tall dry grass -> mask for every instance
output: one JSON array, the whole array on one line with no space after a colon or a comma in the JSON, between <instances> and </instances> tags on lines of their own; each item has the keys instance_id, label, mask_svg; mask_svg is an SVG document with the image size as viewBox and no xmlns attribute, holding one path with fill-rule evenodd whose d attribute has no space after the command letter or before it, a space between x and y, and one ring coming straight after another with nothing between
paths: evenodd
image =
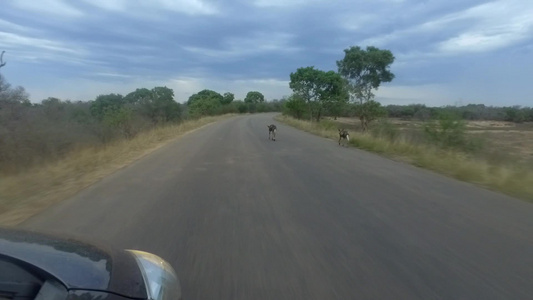
<instances>
[{"instance_id":1,"label":"tall dry grass","mask_svg":"<svg viewBox=\"0 0 533 300\"><path fill-rule=\"evenodd\" d=\"M524 165L520 166L509 161L491 161L481 157L452 149L442 149L427 143L415 143L407 137L400 136L395 138L375 136L358 132L350 132L350 144L358 148L381 154L394 159L404 161L420 167L432 170L460 180L476 184L520 198L533 203L533 170ZM277 120L294 127L327 138L338 139L337 123L328 120L318 123L300 120L285 116L278 116Z\"/></svg>"},{"instance_id":2,"label":"tall dry grass","mask_svg":"<svg viewBox=\"0 0 533 300\"><path fill-rule=\"evenodd\" d=\"M172 140L190 131L233 115L225 115L223 116L207 117L196 120L186 121L180 124L157 128L140 134L131 140L121 140L104 146L80 149L69 153L66 157L53 163L37 167L15 175L7 175L0 178L0 225L14 225L19 223L31 216L54 204L71 196L101 179L153 151Z\"/></svg>"}]
</instances>

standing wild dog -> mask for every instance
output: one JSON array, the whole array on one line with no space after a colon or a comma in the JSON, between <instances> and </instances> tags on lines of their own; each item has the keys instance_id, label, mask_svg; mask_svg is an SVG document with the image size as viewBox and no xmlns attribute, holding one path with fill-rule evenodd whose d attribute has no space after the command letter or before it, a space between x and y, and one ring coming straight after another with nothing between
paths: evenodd
<instances>
[{"instance_id":1,"label":"standing wild dog","mask_svg":"<svg viewBox=\"0 0 533 300\"><path fill-rule=\"evenodd\" d=\"M276 133L276 126L273 124L269 125L267 125L267 126L269 130L269 140L271 140L275 141Z\"/></svg>"},{"instance_id":2,"label":"standing wild dog","mask_svg":"<svg viewBox=\"0 0 533 300\"><path fill-rule=\"evenodd\" d=\"M349 135L347 130L345 129L338 129L339 133L339 140L338 142L340 146L341 144L341 140L346 140L346 143L349 142Z\"/></svg>"}]
</instances>

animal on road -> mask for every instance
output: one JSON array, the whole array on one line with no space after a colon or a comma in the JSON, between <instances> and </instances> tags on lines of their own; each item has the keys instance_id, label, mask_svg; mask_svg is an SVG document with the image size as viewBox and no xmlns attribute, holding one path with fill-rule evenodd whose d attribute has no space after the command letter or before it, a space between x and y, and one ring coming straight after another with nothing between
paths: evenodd
<instances>
[{"instance_id":1,"label":"animal on road","mask_svg":"<svg viewBox=\"0 0 533 300\"><path fill-rule=\"evenodd\" d=\"M344 145L346 146L349 141L349 135L347 130L345 129L338 129L339 133L339 142L338 140L339 145L341 145L341 141L345 141Z\"/></svg>"},{"instance_id":2,"label":"animal on road","mask_svg":"<svg viewBox=\"0 0 533 300\"><path fill-rule=\"evenodd\" d=\"M275 141L276 139L276 129L277 129L275 125L273 124L269 125L267 125L267 126L269 130L269 140L271 140Z\"/></svg>"}]
</instances>

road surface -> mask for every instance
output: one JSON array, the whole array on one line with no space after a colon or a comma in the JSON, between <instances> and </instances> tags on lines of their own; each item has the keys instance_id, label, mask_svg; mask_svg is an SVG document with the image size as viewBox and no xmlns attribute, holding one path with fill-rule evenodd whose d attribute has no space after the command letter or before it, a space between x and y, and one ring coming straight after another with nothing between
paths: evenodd
<instances>
[{"instance_id":1,"label":"road surface","mask_svg":"<svg viewBox=\"0 0 533 300\"><path fill-rule=\"evenodd\" d=\"M333 141L311 135L273 121L273 114L240 116L213 124L182 137L132 165L119 171L68 200L26 221L21 227L71 234L107 242L119 247L146 250L164 257L175 267L181 280L185 299L533 299L533 205L436 174L352 148L340 147ZM273 122L278 126L278 141L269 141L267 125Z\"/></svg>"}]
</instances>

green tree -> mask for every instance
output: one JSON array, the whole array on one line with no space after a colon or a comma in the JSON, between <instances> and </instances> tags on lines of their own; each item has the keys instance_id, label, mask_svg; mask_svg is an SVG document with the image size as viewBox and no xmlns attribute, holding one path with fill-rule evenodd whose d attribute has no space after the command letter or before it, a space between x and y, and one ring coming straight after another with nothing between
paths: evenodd
<instances>
[{"instance_id":1,"label":"green tree","mask_svg":"<svg viewBox=\"0 0 533 300\"><path fill-rule=\"evenodd\" d=\"M213 98L206 98L201 100L195 101L188 105L189 113L192 117L198 117L211 115L215 115L218 111L219 108L221 104Z\"/></svg>"},{"instance_id":2,"label":"green tree","mask_svg":"<svg viewBox=\"0 0 533 300\"><path fill-rule=\"evenodd\" d=\"M339 74L333 71L326 72L315 68L311 66L311 67L300 68L295 72L290 74L290 87L297 96L301 98L307 103L310 116L310 118L319 121L324 109L328 107L332 107L342 101L347 101L348 94L347 94L345 81L343 79Z\"/></svg>"},{"instance_id":3,"label":"green tree","mask_svg":"<svg viewBox=\"0 0 533 300\"><path fill-rule=\"evenodd\" d=\"M181 108L179 104L174 100L174 93L172 89L165 87L154 87L151 91L153 96L151 106L151 118L155 123L166 122L178 121L181 116Z\"/></svg>"},{"instance_id":4,"label":"green tree","mask_svg":"<svg viewBox=\"0 0 533 300\"><path fill-rule=\"evenodd\" d=\"M361 106L357 109L363 130L368 129L368 123L376 117L371 114L376 111L376 104L363 105L366 103L374 100L373 89L377 90L382 82L389 82L393 80L395 76L390 70L390 66L394 61L394 57L391 51L387 50L381 50L372 46L368 46L365 51L356 45L344 50L346 56L341 60L337 61L338 71L349 83L351 99Z\"/></svg>"},{"instance_id":5,"label":"green tree","mask_svg":"<svg viewBox=\"0 0 533 300\"><path fill-rule=\"evenodd\" d=\"M287 100L284 105L286 113L298 119L301 119L306 110L307 106L305 100L298 96L298 95L292 94Z\"/></svg>"},{"instance_id":6,"label":"green tree","mask_svg":"<svg viewBox=\"0 0 533 300\"><path fill-rule=\"evenodd\" d=\"M131 106L141 115L151 120L152 124L156 124L175 121L179 120L181 116L181 106L174 99L174 93L172 89L165 87L154 87L151 91L145 88L137 89L124 97L124 103Z\"/></svg>"},{"instance_id":7,"label":"green tree","mask_svg":"<svg viewBox=\"0 0 533 300\"><path fill-rule=\"evenodd\" d=\"M189 110L189 114L193 117L198 117L210 115L213 115L219 112L221 106L224 99L224 97L218 93L214 91L210 90L203 90L189 97L187 104Z\"/></svg>"},{"instance_id":8,"label":"green tree","mask_svg":"<svg viewBox=\"0 0 533 300\"><path fill-rule=\"evenodd\" d=\"M206 89L203 90L190 96L187 102L187 105L189 105L196 101L202 101L209 98L213 98L214 99L220 103L224 103L224 97L220 94L214 91Z\"/></svg>"},{"instance_id":9,"label":"green tree","mask_svg":"<svg viewBox=\"0 0 533 300\"><path fill-rule=\"evenodd\" d=\"M505 110L505 121L508 121L518 123L523 123L527 118L526 112L524 109L520 109L520 106L515 106L511 107L506 107Z\"/></svg>"},{"instance_id":10,"label":"green tree","mask_svg":"<svg viewBox=\"0 0 533 300\"><path fill-rule=\"evenodd\" d=\"M257 91L251 91L249 92L248 92L244 100L245 103L257 103L265 101L264 95L261 93Z\"/></svg>"},{"instance_id":11,"label":"green tree","mask_svg":"<svg viewBox=\"0 0 533 300\"><path fill-rule=\"evenodd\" d=\"M235 98L234 94L229 92L225 92L227 93L224 93L221 103L224 105L230 104Z\"/></svg>"},{"instance_id":12,"label":"green tree","mask_svg":"<svg viewBox=\"0 0 533 300\"><path fill-rule=\"evenodd\" d=\"M137 105L141 105L145 103L151 102L153 99L153 95L151 91L149 89L145 88L139 88L135 90L135 91L128 94L124 97L125 102L128 103Z\"/></svg>"},{"instance_id":13,"label":"green tree","mask_svg":"<svg viewBox=\"0 0 533 300\"><path fill-rule=\"evenodd\" d=\"M122 95L113 93L111 94L103 95L99 95L91 104L91 114L100 120L104 119L104 115L110 111L117 111L122 107L124 103L124 99Z\"/></svg>"}]
</instances>

